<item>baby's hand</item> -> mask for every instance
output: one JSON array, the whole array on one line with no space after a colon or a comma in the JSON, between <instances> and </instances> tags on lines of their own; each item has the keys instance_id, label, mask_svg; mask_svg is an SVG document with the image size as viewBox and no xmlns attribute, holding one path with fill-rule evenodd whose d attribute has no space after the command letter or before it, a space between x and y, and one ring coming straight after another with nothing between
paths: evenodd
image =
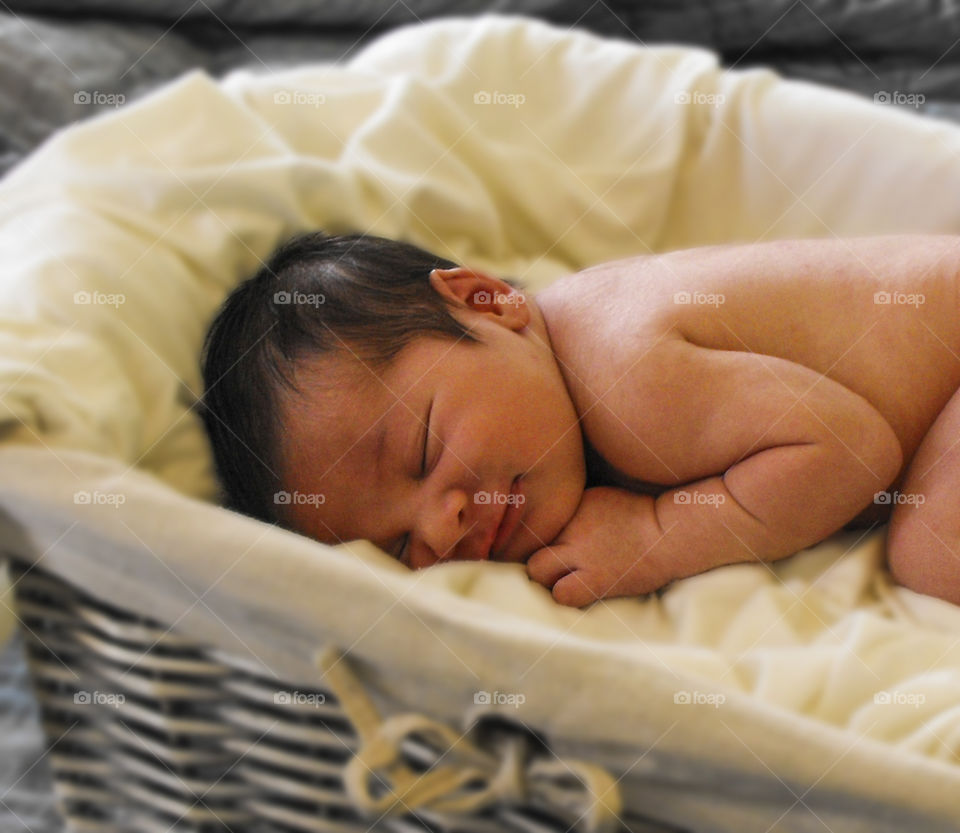
<instances>
[{"instance_id":1,"label":"baby's hand","mask_svg":"<svg viewBox=\"0 0 960 833\"><path fill-rule=\"evenodd\" d=\"M606 597L647 594L661 587L671 580L657 558L656 538L650 535L653 501L652 497L610 487L598 487L585 490L576 514L550 545L533 553L526 563L529 576L552 591L553 598L560 604L580 607Z\"/></svg>"}]
</instances>

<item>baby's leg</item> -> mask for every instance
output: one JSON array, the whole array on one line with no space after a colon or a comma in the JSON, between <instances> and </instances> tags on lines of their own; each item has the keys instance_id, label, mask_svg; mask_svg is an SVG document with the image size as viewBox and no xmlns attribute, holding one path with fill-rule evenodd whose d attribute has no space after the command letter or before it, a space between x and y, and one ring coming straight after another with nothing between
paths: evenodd
<instances>
[{"instance_id":1,"label":"baby's leg","mask_svg":"<svg viewBox=\"0 0 960 833\"><path fill-rule=\"evenodd\" d=\"M919 447L905 474L899 497L902 501L893 507L888 538L888 559L891 572L897 582L917 592L937 597L960 605L960 391L956 391L934 423Z\"/></svg>"}]
</instances>

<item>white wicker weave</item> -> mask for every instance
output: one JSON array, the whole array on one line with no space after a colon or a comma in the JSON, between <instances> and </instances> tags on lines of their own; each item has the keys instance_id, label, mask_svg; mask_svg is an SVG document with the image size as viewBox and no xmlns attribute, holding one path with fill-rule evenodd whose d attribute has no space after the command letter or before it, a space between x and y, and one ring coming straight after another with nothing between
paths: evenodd
<instances>
[{"instance_id":1,"label":"white wicker weave","mask_svg":"<svg viewBox=\"0 0 960 833\"><path fill-rule=\"evenodd\" d=\"M494 807L458 818L428 810L372 818L357 811L344 787L344 767L358 752L358 733L331 690L296 691L220 650L204 648L158 623L93 599L60 578L13 561L11 572L32 675L48 740L59 809L73 831L160 833L235 831L274 833L358 833L362 831L448 831L452 833L546 832L574 830L577 816L562 818L531 802ZM446 753L416 739L407 739L402 747L407 767L422 773ZM540 742L528 734L525 747L534 752Z\"/></svg>"}]
</instances>

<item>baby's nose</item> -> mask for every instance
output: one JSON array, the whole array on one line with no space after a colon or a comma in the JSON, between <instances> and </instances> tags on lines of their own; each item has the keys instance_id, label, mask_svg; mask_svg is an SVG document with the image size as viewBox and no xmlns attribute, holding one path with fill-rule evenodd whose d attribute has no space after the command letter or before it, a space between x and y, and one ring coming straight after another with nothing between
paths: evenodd
<instances>
[{"instance_id":1,"label":"baby's nose","mask_svg":"<svg viewBox=\"0 0 960 833\"><path fill-rule=\"evenodd\" d=\"M453 560L463 560L470 550L466 540L470 534L471 514L469 510L469 498L464 489L451 489L438 497L421 516L421 524L422 541L430 551L432 563Z\"/></svg>"}]
</instances>

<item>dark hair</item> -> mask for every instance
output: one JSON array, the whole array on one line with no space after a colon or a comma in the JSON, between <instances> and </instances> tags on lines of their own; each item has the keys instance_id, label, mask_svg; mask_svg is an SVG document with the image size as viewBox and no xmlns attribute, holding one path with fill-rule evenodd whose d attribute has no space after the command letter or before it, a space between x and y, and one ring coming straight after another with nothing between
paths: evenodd
<instances>
[{"instance_id":1,"label":"dark hair","mask_svg":"<svg viewBox=\"0 0 960 833\"><path fill-rule=\"evenodd\" d=\"M203 348L202 366L204 391L200 409L211 444L223 502L228 508L265 521L285 525L274 495L282 488L279 470L279 440L283 428L277 416L281 388L296 389L289 371L300 358L350 350L375 370L383 370L412 339L428 334L474 342L479 341L450 312L452 305L429 285L428 275L435 268L450 268L458 265L408 243L363 234L331 235L316 231L296 236L279 247L254 276L237 287L227 298L208 331Z\"/></svg>"}]
</instances>

